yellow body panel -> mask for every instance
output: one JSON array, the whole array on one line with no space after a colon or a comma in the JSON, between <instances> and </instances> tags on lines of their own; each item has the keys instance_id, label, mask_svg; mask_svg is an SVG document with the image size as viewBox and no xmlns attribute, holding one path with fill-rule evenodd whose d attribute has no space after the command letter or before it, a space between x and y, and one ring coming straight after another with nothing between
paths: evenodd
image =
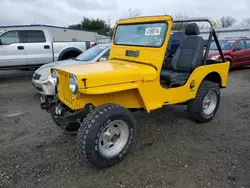
<instances>
[{"instance_id":1,"label":"yellow body panel","mask_svg":"<svg viewBox=\"0 0 250 188\"><path fill-rule=\"evenodd\" d=\"M168 27L163 45L158 48L134 46L123 46L112 43L109 61L86 64L75 65L56 69L59 75L58 96L61 101L73 110L84 108L86 104L93 104L95 107L107 103L115 103L127 108L143 108L148 111L156 109L168 104L175 104L185 102L195 97L200 84L208 74L216 74L220 79L220 87L226 87L229 67L229 62L201 66L195 69L192 73L185 85L177 88L171 88L167 89L162 87L160 83L160 74L172 26L172 20L170 16L153 16L151 17L144 17L118 21L116 25L123 24L154 22L166 22ZM78 82L78 93L75 95L70 92L68 87L70 75L76 75ZM140 53L139 57L129 57L125 55L127 50L139 51ZM194 87L190 90L190 84L194 82Z\"/></svg>"}]
</instances>

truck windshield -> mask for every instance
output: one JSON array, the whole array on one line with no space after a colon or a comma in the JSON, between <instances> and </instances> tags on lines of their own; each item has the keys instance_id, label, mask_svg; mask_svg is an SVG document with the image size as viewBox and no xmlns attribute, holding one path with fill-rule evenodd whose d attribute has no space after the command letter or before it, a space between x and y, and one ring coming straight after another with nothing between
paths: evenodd
<instances>
[{"instance_id":1,"label":"truck windshield","mask_svg":"<svg viewBox=\"0 0 250 188\"><path fill-rule=\"evenodd\" d=\"M235 42L236 41L230 40L219 40L220 45L222 50L227 50L231 49ZM210 48L210 50L218 50L217 47L216 43L214 42L212 42Z\"/></svg>"},{"instance_id":2,"label":"truck windshield","mask_svg":"<svg viewBox=\"0 0 250 188\"><path fill-rule=\"evenodd\" d=\"M93 47L92 47L81 54L75 58L75 60L82 61L91 61L96 57L104 50L108 47L107 46L103 46L97 45Z\"/></svg>"},{"instance_id":3,"label":"truck windshield","mask_svg":"<svg viewBox=\"0 0 250 188\"><path fill-rule=\"evenodd\" d=\"M167 29L167 23L146 23L144 24L123 25L118 25L115 36L114 43L118 45L141 46L156 47L160 47L162 46L164 42Z\"/></svg>"}]
</instances>

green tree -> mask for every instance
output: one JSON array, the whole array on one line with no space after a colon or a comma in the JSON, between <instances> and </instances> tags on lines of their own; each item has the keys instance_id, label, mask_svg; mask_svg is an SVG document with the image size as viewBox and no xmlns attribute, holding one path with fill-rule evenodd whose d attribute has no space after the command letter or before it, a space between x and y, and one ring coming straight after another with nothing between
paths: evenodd
<instances>
[{"instance_id":1,"label":"green tree","mask_svg":"<svg viewBox=\"0 0 250 188\"><path fill-rule=\"evenodd\" d=\"M80 24L75 24L68 26L69 28L82 29L97 31L98 34L107 36L111 36L113 32L112 30L113 30L110 25L110 23L108 23L104 20L99 18L95 19L91 19L91 18L84 17Z\"/></svg>"}]
</instances>

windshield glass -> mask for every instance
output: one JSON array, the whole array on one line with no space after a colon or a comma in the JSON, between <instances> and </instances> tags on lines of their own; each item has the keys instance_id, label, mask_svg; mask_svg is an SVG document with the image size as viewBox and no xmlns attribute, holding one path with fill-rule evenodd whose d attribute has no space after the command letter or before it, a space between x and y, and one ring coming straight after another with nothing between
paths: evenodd
<instances>
[{"instance_id":1,"label":"windshield glass","mask_svg":"<svg viewBox=\"0 0 250 188\"><path fill-rule=\"evenodd\" d=\"M235 42L236 41L233 41L229 40L231 41L227 40L219 40L220 45L222 50L227 50L231 49ZM212 42L210 48L210 50L217 50L217 47L215 42Z\"/></svg>"},{"instance_id":2,"label":"windshield glass","mask_svg":"<svg viewBox=\"0 0 250 188\"><path fill-rule=\"evenodd\" d=\"M0 30L0 35L3 35L1 34L5 31L4 30Z\"/></svg>"},{"instance_id":3,"label":"windshield glass","mask_svg":"<svg viewBox=\"0 0 250 188\"><path fill-rule=\"evenodd\" d=\"M122 45L141 46L146 46L159 47L163 45L167 29L167 23L146 23L148 24L143 24L123 25L119 25L116 30L115 38L114 43L118 45Z\"/></svg>"},{"instance_id":4,"label":"windshield glass","mask_svg":"<svg viewBox=\"0 0 250 188\"><path fill-rule=\"evenodd\" d=\"M81 61L91 61L96 57L104 50L108 47L107 46L103 46L97 45L93 47L92 47L81 54L75 58L76 60Z\"/></svg>"}]
</instances>

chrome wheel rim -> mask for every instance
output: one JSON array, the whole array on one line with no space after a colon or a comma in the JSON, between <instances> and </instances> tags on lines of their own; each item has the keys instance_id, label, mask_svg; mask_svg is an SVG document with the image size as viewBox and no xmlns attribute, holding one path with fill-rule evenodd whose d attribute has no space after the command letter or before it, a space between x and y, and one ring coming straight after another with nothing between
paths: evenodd
<instances>
[{"instance_id":1,"label":"chrome wheel rim","mask_svg":"<svg viewBox=\"0 0 250 188\"><path fill-rule=\"evenodd\" d=\"M217 103L217 95L215 91L211 90L205 95L205 96L203 100L203 106L202 104L203 109L203 113L208 116L212 114L214 111L216 107Z\"/></svg>"},{"instance_id":2,"label":"chrome wheel rim","mask_svg":"<svg viewBox=\"0 0 250 188\"><path fill-rule=\"evenodd\" d=\"M104 128L104 129L101 134L99 140L99 150L102 156L109 158L117 155L123 150L127 143L129 138L129 129L128 124L121 120L116 120L111 122Z\"/></svg>"}]
</instances>

